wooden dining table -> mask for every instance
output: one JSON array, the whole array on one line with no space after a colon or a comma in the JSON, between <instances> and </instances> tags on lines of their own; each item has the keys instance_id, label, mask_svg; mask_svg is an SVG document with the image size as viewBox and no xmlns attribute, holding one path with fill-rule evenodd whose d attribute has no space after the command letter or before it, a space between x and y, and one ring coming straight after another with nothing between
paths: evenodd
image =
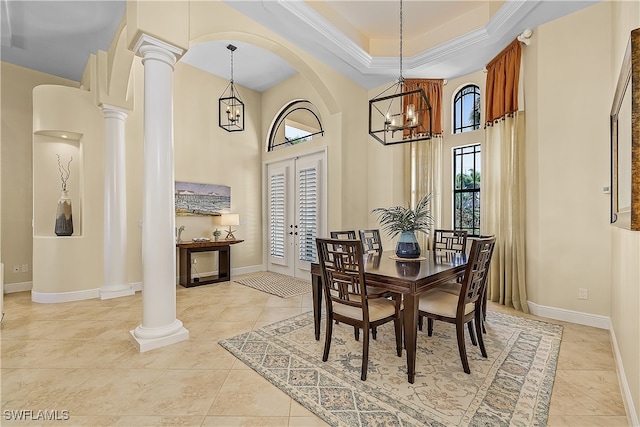
<instances>
[{"instance_id":1,"label":"wooden dining table","mask_svg":"<svg viewBox=\"0 0 640 427\"><path fill-rule=\"evenodd\" d=\"M380 254L368 254L364 256L365 264L365 277L368 286L374 286L402 294L404 309L404 340L407 358L407 371L409 383L414 383L415 374L418 322L418 311L420 294L444 282L452 280L463 273L466 267L467 259L466 254L451 254L443 255L437 254L432 251L423 251L421 261L396 261L394 251L386 251ZM315 339L320 340L320 325L322 310L322 274L320 265L312 262L311 267Z\"/></svg>"}]
</instances>

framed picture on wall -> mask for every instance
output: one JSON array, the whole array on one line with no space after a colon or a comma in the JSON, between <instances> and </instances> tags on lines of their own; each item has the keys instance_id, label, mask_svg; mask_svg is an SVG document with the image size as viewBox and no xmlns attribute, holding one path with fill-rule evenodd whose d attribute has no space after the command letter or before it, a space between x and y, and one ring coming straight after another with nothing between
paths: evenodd
<instances>
[{"instance_id":1,"label":"framed picture on wall","mask_svg":"<svg viewBox=\"0 0 640 427\"><path fill-rule=\"evenodd\" d=\"M229 186L210 184L195 183L175 181L175 211L177 216L195 216L218 215L230 212L231 202L230 195L232 190Z\"/></svg>"},{"instance_id":2,"label":"framed picture on wall","mask_svg":"<svg viewBox=\"0 0 640 427\"><path fill-rule=\"evenodd\" d=\"M618 226L632 230L640 230L640 28L632 31L625 53L611 111L611 222Z\"/></svg>"}]
</instances>

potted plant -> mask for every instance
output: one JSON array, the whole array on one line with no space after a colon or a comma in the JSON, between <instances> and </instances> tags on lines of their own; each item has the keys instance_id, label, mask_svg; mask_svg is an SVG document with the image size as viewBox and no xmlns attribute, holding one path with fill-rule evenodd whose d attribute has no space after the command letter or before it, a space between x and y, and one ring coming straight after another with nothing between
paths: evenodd
<instances>
[{"instance_id":1,"label":"potted plant","mask_svg":"<svg viewBox=\"0 0 640 427\"><path fill-rule=\"evenodd\" d=\"M428 233L433 222L430 210L430 202L431 194L426 194L417 204L413 210L410 206L405 207L401 206L395 206L388 208L374 208L371 213L377 214L380 225L387 233L392 238L399 234L401 234L396 246L396 255L400 258L418 258L421 252L419 244L416 237L416 232Z\"/></svg>"},{"instance_id":2,"label":"potted plant","mask_svg":"<svg viewBox=\"0 0 640 427\"><path fill-rule=\"evenodd\" d=\"M221 231L216 228L215 231L213 231L214 240L217 241L218 241L221 235Z\"/></svg>"}]
</instances>

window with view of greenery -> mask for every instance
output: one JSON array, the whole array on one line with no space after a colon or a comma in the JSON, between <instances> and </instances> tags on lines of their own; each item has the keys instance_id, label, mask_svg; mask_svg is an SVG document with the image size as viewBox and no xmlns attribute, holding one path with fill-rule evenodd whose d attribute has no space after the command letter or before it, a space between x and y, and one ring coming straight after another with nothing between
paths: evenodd
<instances>
[{"instance_id":1,"label":"window with view of greenery","mask_svg":"<svg viewBox=\"0 0 640 427\"><path fill-rule=\"evenodd\" d=\"M454 184L453 196L454 228L457 230L466 230L470 236L480 236L480 204L481 162L481 152L480 143L469 146L453 148Z\"/></svg>"},{"instance_id":2,"label":"window with view of greenery","mask_svg":"<svg viewBox=\"0 0 640 427\"><path fill-rule=\"evenodd\" d=\"M453 129L453 134L480 129L480 115L480 90L478 86L474 85L466 85L456 93L454 98L453 119L454 126Z\"/></svg>"}]
</instances>

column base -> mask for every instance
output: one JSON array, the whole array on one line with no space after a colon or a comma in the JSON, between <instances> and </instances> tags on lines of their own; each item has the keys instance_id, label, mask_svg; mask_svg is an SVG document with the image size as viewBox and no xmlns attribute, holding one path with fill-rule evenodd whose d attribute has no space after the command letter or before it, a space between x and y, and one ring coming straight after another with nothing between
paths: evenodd
<instances>
[{"instance_id":1,"label":"column base","mask_svg":"<svg viewBox=\"0 0 640 427\"><path fill-rule=\"evenodd\" d=\"M129 285L121 285L117 286L112 286L100 288L99 291L100 299L104 300L126 296L135 295L135 290Z\"/></svg>"},{"instance_id":2,"label":"column base","mask_svg":"<svg viewBox=\"0 0 640 427\"><path fill-rule=\"evenodd\" d=\"M189 340L189 332L186 328L182 327L180 329L170 335L156 338L140 338L135 335L135 330L130 330L130 336L131 340L138 350L141 353L177 343L182 341Z\"/></svg>"}]
</instances>

